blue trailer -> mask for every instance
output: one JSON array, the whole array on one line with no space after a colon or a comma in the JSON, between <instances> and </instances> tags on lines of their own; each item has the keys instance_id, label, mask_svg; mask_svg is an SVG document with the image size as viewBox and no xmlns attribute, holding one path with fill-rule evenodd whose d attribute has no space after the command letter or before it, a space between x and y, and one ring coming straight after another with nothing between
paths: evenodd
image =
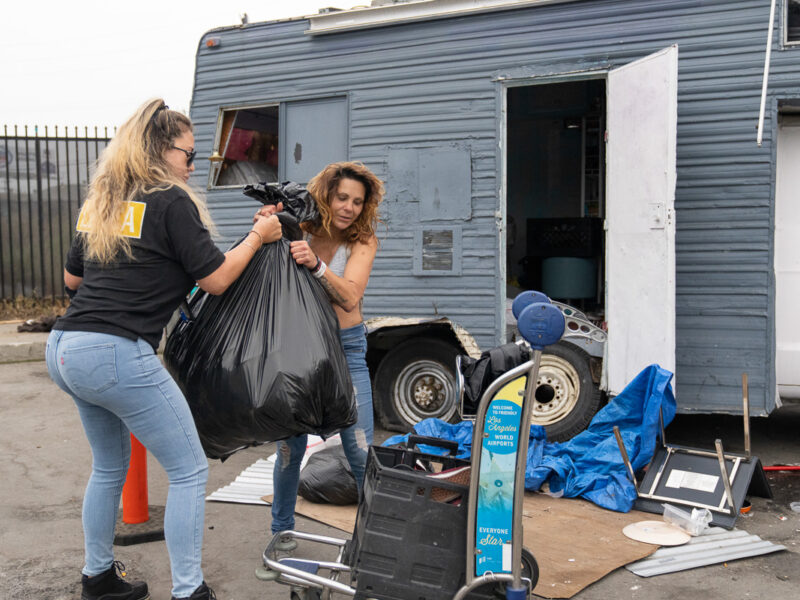
<instances>
[{"instance_id":1,"label":"blue trailer","mask_svg":"<svg viewBox=\"0 0 800 600\"><path fill-rule=\"evenodd\" d=\"M605 395L615 395L644 367L654 362L674 372L680 412L742 412L741 373L748 373L751 415L766 416L785 399L800 397L800 335L792 324L792 299L800 290L800 218L794 191L800 182L791 164L800 156L800 1L692 0L419 0L406 2L376 1L369 7L211 30L200 40L191 110L199 159L193 182L207 189L209 205L227 244L252 215L253 207L240 188L254 181L306 181L330 161L362 160L387 183L379 250L363 307L370 324L369 349L377 413L385 426L401 429L426 416L451 418L456 411L453 365L455 354L493 347L514 336L507 304L521 288L541 289L561 305L568 318L567 336L543 357L533 415L553 439L568 438L586 425Z\"/></svg>"}]
</instances>

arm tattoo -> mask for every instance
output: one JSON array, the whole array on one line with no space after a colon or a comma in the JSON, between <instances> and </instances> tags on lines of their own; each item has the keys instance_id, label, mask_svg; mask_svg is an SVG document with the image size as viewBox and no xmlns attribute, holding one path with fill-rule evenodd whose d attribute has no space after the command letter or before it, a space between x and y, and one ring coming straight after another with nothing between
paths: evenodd
<instances>
[{"instance_id":1,"label":"arm tattoo","mask_svg":"<svg viewBox=\"0 0 800 600\"><path fill-rule=\"evenodd\" d=\"M332 301L340 306L344 306L346 302L345 298L337 291L327 279L324 275L319 280L326 292L329 297Z\"/></svg>"}]
</instances>

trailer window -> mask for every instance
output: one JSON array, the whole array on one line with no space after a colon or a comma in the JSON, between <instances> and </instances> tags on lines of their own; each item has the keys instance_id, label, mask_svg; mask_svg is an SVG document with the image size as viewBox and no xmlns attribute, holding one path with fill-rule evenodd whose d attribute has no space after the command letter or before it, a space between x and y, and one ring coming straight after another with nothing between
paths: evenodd
<instances>
[{"instance_id":1,"label":"trailer window","mask_svg":"<svg viewBox=\"0 0 800 600\"><path fill-rule=\"evenodd\" d=\"M787 0L786 4L787 10L785 25L786 33L786 44L800 44L800 0Z\"/></svg>"},{"instance_id":2,"label":"trailer window","mask_svg":"<svg viewBox=\"0 0 800 600\"><path fill-rule=\"evenodd\" d=\"M209 187L229 187L242 186L259 182L278 182L279 132L279 105L228 110L223 110L219 132L214 152L220 157L212 165L210 173Z\"/></svg>"},{"instance_id":3,"label":"trailer window","mask_svg":"<svg viewBox=\"0 0 800 600\"><path fill-rule=\"evenodd\" d=\"M346 95L290 101L278 101L262 106L221 109L212 155L208 184L209 189L234 188L261 182L291 181L305 184L327 164L348 159L349 139L348 105Z\"/></svg>"}]
</instances>

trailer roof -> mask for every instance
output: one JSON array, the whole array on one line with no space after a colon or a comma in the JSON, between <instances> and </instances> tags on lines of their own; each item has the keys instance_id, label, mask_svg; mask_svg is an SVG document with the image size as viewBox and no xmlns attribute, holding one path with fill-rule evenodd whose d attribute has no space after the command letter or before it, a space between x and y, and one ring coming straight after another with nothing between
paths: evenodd
<instances>
[{"instance_id":1,"label":"trailer roof","mask_svg":"<svg viewBox=\"0 0 800 600\"><path fill-rule=\"evenodd\" d=\"M357 7L347 10L326 12L306 17L311 22L306 34L315 35L333 33L349 30L386 26L402 23L452 17L465 14L507 10L528 6L572 2L577 0L413 0L406 2L389 1L385 3L378 1L367 7Z\"/></svg>"},{"instance_id":2,"label":"trailer roof","mask_svg":"<svg viewBox=\"0 0 800 600\"><path fill-rule=\"evenodd\" d=\"M334 7L322 8L319 13L239 25L224 26L211 29L206 33L211 33L234 29L241 29L257 25L308 20L309 26L305 33L311 35L331 34L346 31L395 25L405 23L447 18L469 14L503 11L532 6L571 3L579 0L389 0L373 0L372 5L341 9Z\"/></svg>"}]
</instances>

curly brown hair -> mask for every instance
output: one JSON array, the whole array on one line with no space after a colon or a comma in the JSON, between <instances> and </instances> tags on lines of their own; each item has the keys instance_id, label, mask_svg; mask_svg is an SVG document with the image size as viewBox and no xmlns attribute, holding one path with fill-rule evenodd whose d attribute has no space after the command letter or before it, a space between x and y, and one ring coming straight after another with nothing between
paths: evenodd
<instances>
[{"instance_id":1,"label":"curly brown hair","mask_svg":"<svg viewBox=\"0 0 800 600\"><path fill-rule=\"evenodd\" d=\"M330 237L332 219L330 211L330 200L338 189L339 183L342 179L351 179L359 182L366 188L363 208L358 218L344 232L345 241L349 244L357 242L366 243L374 236L377 225L381 222L378 212L378 206L385 192L382 181L360 162L337 162L327 166L308 183L307 189L316 202L320 218L312 223L306 223L304 229L313 235L319 235L323 230Z\"/></svg>"}]
</instances>

